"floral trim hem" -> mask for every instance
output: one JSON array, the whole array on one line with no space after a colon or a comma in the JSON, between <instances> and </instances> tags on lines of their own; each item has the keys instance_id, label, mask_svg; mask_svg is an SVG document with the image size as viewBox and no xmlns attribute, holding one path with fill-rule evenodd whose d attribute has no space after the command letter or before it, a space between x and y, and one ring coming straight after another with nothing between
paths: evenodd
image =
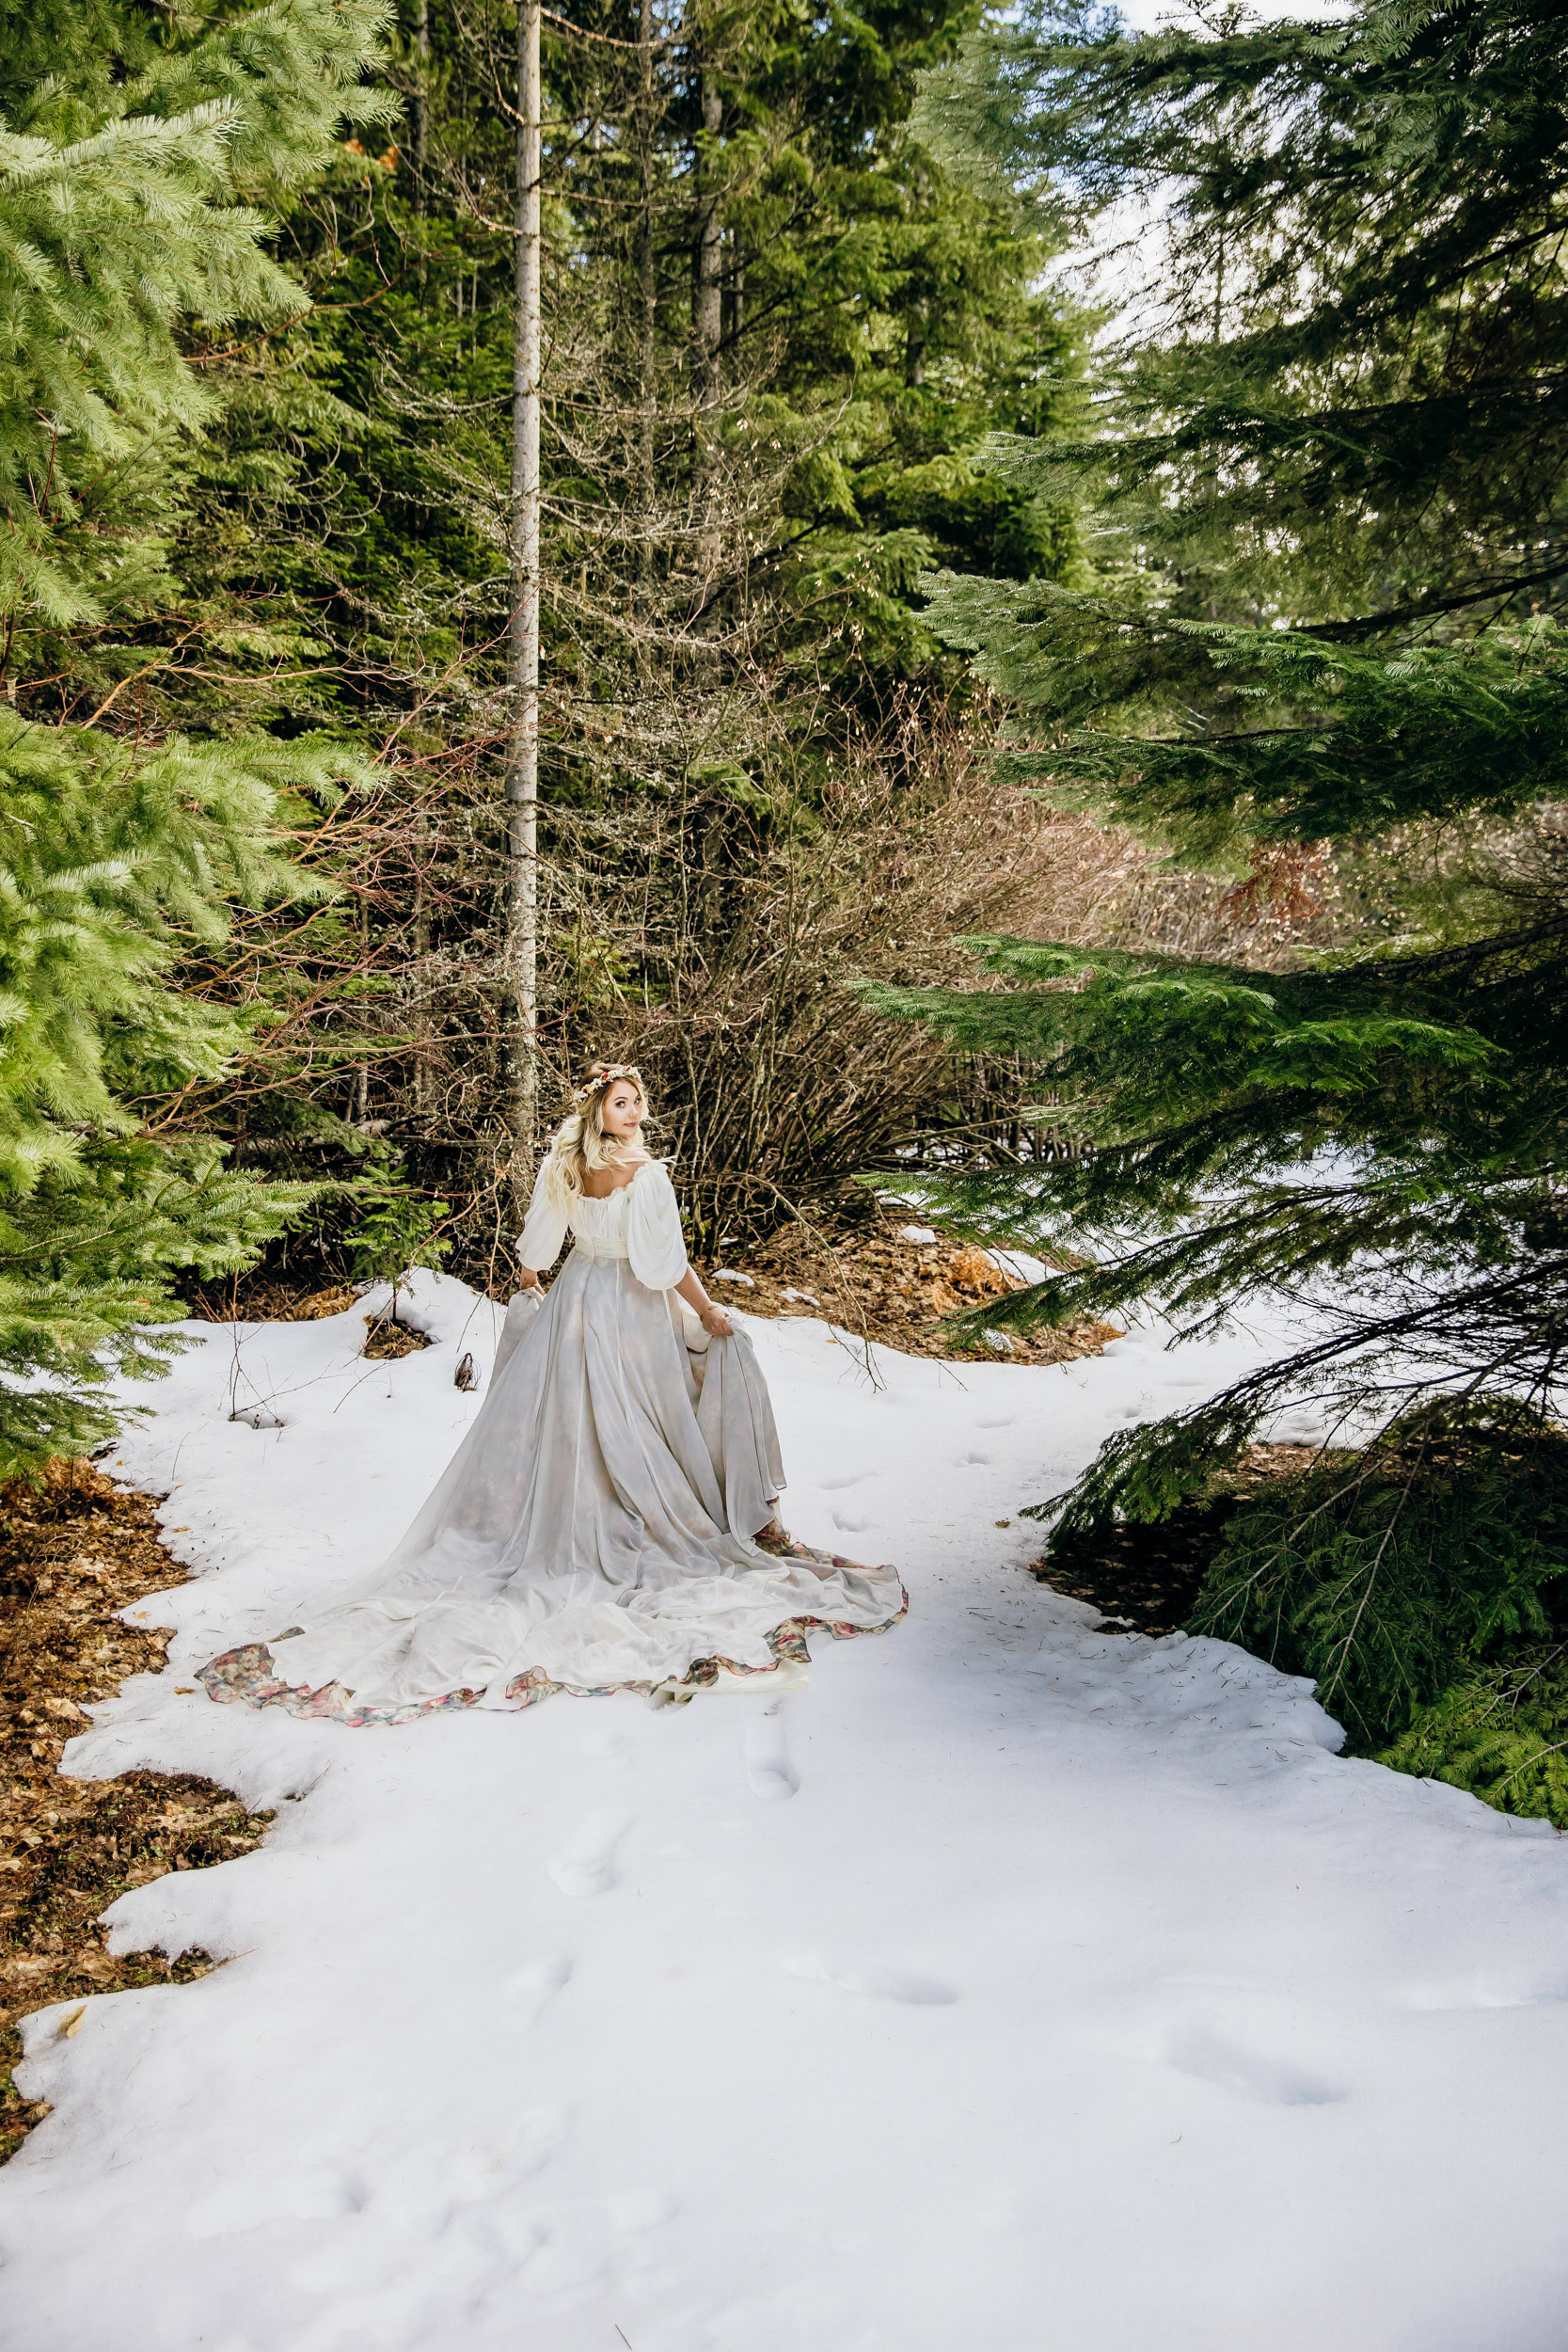
<instances>
[{"instance_id":1,"label":"floral trim hem","mask_svg":"<svg viewBox=\"0 0 1568 2352\"><path fill-rule=\"evenodd\" d=\"M222 1654L198 1670L197 1677L214 1701L225 1704L243 1702L258 1708L277 1705L297 1719L336 1721L351 1728L401 1725L432 1715L473 1708L483 1695L483 1690L457 1689L431 1699L392 1707L355 1706L352 1692L335 1681L317 1690L289 1684L279 1673L271 1645L253 1642ZM909 1610L909 1597L900 1578L901 1606L890 1618L869 1628L811 1615L788 1617L764 1637L775 1661L769 1666L745 1665L718 1655L694 1661L684 1677L658 1681L634 1680L605 1686L579 1686L552 1679L542 1668L530 1668L506 1685L504 1698L519 1710L553 1695L607 1696L623 1690L648 1696L689 1696L716 1685L721 1675L736 1678L758 1678L810 1663L807 1634L821 1629L837 1641L882 1633L899 1624ZM864 1572L860 1564L789 1540L785 1554L839 1570ZM294 1625L272 1639L280 1643L306 1630Z\"/></svg>"}]
</instances>

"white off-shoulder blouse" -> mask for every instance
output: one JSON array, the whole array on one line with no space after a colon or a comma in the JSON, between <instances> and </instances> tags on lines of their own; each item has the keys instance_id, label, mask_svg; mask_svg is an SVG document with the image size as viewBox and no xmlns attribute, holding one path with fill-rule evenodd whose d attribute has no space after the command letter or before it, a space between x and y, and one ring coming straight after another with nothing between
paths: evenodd
<instances>
[{"instance_id":1,"label":"white off-shoulder blouse","mask_svg":"<svg viewBox=\"0 0 1568 2352\"><path fill-rule=\"evenodd\" d=\"M536 1180L524 1229L515 1245L520 1263L539 1273L553 1264L568 1233L587 1255L601 1260L628 1259L633 1276L650 1290L673 1290L687 1272L688 1261L678 1207L667 1168L662 1162L651 1161L641 1166L630 1183L599 1199L578 1194L564 1199L546 1185L544 1168Z\"/></svg>"}]
</instances>

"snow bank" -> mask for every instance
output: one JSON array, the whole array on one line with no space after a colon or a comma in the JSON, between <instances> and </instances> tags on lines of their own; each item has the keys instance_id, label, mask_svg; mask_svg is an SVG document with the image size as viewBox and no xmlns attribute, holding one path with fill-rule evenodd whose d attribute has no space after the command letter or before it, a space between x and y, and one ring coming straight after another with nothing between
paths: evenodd
<instances>
[{"instance_id":1,"label":"snow bank","mask_svg":"<svg viewBox=\"0 0 1568 2352\"><path fill-rule=\"evenodd\" d=\"M261 1851L137 1889L111 1911L117 1948L202 1947L231 1961L195 1985L100 1997L69 2041L49 2010L30 2021L25 2090L56 2107L0 2180L6 2343L45 2352L1557 2352L1564 2333L1568 1870L1556 1835L1334 1753L1338 1736L1305 1688L1221 1644L1120 1635L1020 1573L1039 1537L1015 1515L1070 1478L1109 1428L1198 1395L1268 1348L1268 1336L1170 1352L1136 1332L1099 1359L1035 1369L876 1357L879 1388L820 1321L749 1322L773 1389L791 1476L788 1521L807 1540L904 1568L912 1614L886 1639L822 1649L806 1693L729 1692L657 1714L630 1697L354 1733L189 1695L198 1662L367 1582L479 1405L451 1385L463 1351L486 1363L499 1318L454 1280L420 1277L414 1311L438 1344L396 1362L364 1362L361 1318L214 1330L144 1396L156 1417L126 1436L119 1474L166 1495L168 1542L198 1580L132 1613L179 1629L167 1675L136 1678L69 1754L81 1773L148 1766L210 1774L279 1815Z\"/></svg>"}]
</instances>

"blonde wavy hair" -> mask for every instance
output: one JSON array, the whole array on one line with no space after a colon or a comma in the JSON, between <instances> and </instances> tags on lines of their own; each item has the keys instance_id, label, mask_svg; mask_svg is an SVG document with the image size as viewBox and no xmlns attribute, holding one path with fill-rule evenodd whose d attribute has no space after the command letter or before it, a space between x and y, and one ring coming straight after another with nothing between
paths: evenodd
<instances>
[{"instance_id":1,"label":"blonde wavy hair","mask_svg":"<svg viewBox=\"0 0 1568 2352\"><path fill-rule=\"evenodd\" d=\"M543 1163L547 1190L562 1200L583 1195L587 1174L621 1162L625 1148L620 1140L607 1135L600 1120L604 1102L613 1086L624 1081L633 1087L641 1102L643 1121L651 1116L647 1088L639 1070L632 1065L594 1064L584 1084L573 1091L570 1109L552 1137Z\"/></svg>"}]
</instances>

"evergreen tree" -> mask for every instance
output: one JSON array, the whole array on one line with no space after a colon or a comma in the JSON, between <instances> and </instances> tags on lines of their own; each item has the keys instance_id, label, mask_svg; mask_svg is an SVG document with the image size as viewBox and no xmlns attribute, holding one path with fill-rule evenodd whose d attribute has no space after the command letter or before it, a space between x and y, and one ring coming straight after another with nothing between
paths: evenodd
<instances>
[{"instance_id":1,"label":"evergreen tree","mask_svg":"<svg viewBox=\"0 0 1568 2352\"><path fill-rule=\"evenodd\" d=\"M901 774L920 780L924 724L963 680L919 614L913 579L931 561L1000 563L1019 578L1066 563L1060 516L971 462L988 423L1033 427L1073 362L1072 320L1030 287L1040 249L995 196L977 197L935 165L907 126L916 68L949 52L974 8L930 0L863 13L580 7L546 19L543 1045L554 1075L611 1027L622 1050L649 1052L690 1168L718 1168L753 1150L759 1013L815 1037L838 990L784 960L747 910L764 897L797 902L782 863L832 838L845 745L896 712ZM438 0L394 57L410 120L398 148L352 141L287 212L279 251L320 301L286 333L228 340L206 373L225 398L176 548L185 643L149 628L138 641L166 720L306 730L346 723L390 748L375 800L335 814L318 850L350 893L303 928L249 927L229 950L223 988L263 993L281 1013L253 1071L244 1151L306 1156L386 1123L477 1232L505 1206L493 1191L503 1033L495 966L508 600L505 540L512 335L510 9L504 0ZM764 1124L800 1163L836 1129L833 1115L785 1116L782 1077Z\"/></svg>"},{"instance_id":2,"label":"evergreen tree","mask_svg":"<svg viewBox=\"0 0 1568 2352\"><path fill-rule=\"evenodd\" d=\"M1394 1453L1412 1459L1412 1414L1554 1415L1568 1327L1568 1229L1563 1225L1568 909L1562 852L1568 665L1553 612L1563 593L1568 391L1561 371L1568 89L1560 10L1521 0L1418 9L1373 1L1336 26L1236 24L1133 38L1079 12L988 28L927 95L929 132L1079 219L1162 190L1171 205L1143 234L1160 259L1133 334L1109 358L1092 431L990 450L1004 480L1082 501L1101 577L1083 587L944 579L933 585L932 620L1014 707L1013 767L1050 795L1127 823L1266 898L1325 843L1344 864L1465 832L1471 875L1434 922L1407 897L1398 928L1283 972L1008 941L974 943L995 988L954 995L880 992L884 1009L934 1022L958 1042L1026 1054L1084 1157L983 1178L954 1195L975 1222L1082 1254L1006 1311L1022 1324L1151 1300L1199 1330L1266 1293L1312 1305L1312 1344L1188 1412L1111 1439L1069 1502L1068 1527L1117 1513L1157 1518L1236 1457L1272 1406L1316 1388L1358 1429L1392 1422Z\"/></svg>"},{"instance_id":3,"label":"evergreen tree","mask_svg":"<svg viewBox=\"0 0 1568 2352\"><path fill-rule=\"evenodd\" d=\"M9 15L0 34L0 285L9 326L0 381L0 610L5 624L4 672L11 680L36 661L40 633L132 613L169 595L164 547L177 514L179 449L214 415L216 403L181 347L181 323L194 315L214 328L298 310L301 289L268 254L266 206L322 166L387 14L379 0L280 0L167 32L161 9L62 1ZM361 110L386 119L387 103L365 92Z\"/></svg>"},{"instance_id":4,"label":"evergreen tree","mask_svg":"<svg viewBox=\"0 0 1568 2352\"><path fill-rule=\"evenodd\" d=\"M93 1395L115 1368L150 1369L168 1349L150 1327L180 1314L167 1282L174 1268L215 1272L244 1263L300 1204L298 1191L225 1173L221 1144L198 1133L163 1140L172 1106L243 1047L246 1026L168 984L176 957L223 939L230 900L260 902L300 887L279 848L289 798L330 794L357 763L325 742L254 738L219 746L144 735L127 671L100 696L79 649L173 599L167 556L192 447L215 406L181 344L182 323L196 313L213 326L298 309L300 290L267 253L265 205L321 165L352 87L376 54L377 7L286 0L200 22L85 1L10 14L0 30L0 285L9 329L0 373L0 610L7 694L35 714L0 722L0 1476L87 1442L111 1425Z\"/></svg>"}]
</instances>

